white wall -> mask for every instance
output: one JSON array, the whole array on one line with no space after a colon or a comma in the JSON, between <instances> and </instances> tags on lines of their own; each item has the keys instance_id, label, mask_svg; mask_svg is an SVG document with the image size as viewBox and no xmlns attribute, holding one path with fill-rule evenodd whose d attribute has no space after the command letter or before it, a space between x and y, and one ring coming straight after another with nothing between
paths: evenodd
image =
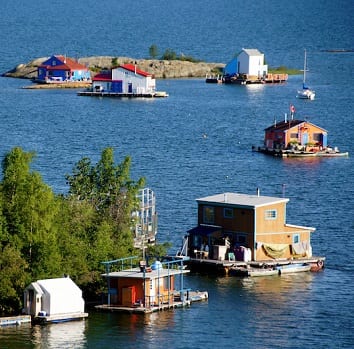
<instances>
[{"instance_id":1,"label":"white wall","mask_svg":"<svg viewBox=\"0 0 354 349\"><path fill-rule=\"evenodd\" d=\"M156 84L156 80L150 76L146 77L130 71L120 67L112 69L112 80L123 80L123 93L129 93L129 84L132 84L132 93L150 93L155 92Z\"/></svg>"},{"instance_id":2,"label":"white wall","mask_svg":"<svg viewBox=\"0 0 354 349\"><path fill-rule=\"evenodd\" d=\"M42 300L42 310L46 312L48 316L49 315L59 314L80 312L84 312L84 301L82 297L82 292L78 286L69 278L59 278L53 279L41 280L37 281L41 288L43 293Z\"/></svg>"}]
</instances>

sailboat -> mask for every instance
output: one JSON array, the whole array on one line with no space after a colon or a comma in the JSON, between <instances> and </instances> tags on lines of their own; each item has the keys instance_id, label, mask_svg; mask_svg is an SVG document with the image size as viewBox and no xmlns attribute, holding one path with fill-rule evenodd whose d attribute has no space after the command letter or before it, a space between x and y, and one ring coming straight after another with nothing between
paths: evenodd
<instances>
[{"instance_id":1,"label":"sailboat","mask_svg":"<svg viewBox=\"0 0 354 349\"><path fill-rule=\"evenodd\" d=\"M306 79L307 61L307 55L306 50L305 48L304 55L304 60L303 79L303 85L302 90L298 90L297 94L297 98L304 99L314 100L315 98L315 91L311 90L306 84Z\"/></svg>"}]
</instances>

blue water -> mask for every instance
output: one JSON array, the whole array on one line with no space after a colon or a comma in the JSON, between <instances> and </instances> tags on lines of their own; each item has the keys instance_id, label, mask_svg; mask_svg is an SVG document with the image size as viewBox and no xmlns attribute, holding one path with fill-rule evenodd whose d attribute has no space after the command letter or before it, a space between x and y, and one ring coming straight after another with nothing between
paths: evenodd
<instances>
[{"instance_id":1,"label":"blue water","mask_svg":"<svg viewBox=\"0 0 354 349\"><path fill-rule=\"evenodd\" d=\"M244 47L261 49L269 66L286 66L302 69L303 49L307 48L309 69L306 80L316 91L316 101L296 101L295 94L301 84L302 76L291 76L286 84L261 86L229 86L205 84L203 79L157 80L157 88L170 93L167 99L126 100L79 97L75 91L37 91L21 89L30 81L0 78L1 157L15 145L37 153L33 166L56 193L66 193L65 173L70 173L75 163L85 155L97 162L104 147L114 146L117 163L129 154L132 158L132 178L145 176L148 184L156 193L159 218L158 240L173 242L173 251L178 250L184 233L197 223L196 198L227 191L255 194L257 186L264 195L281 196L285 184L285 196L289 198L287 223L317 227L312 239L313 253L327 257L325 272L253 279L219 278L191 275L185 280L191 288L209 291L210 300L190 307L144 317L91 312L87 321L39 327L0 328L0 348L225 348L354 348L354 265L353 254L354 170L353 157L330 159L277 159L250 152L252 146L261 144L265 127L282 118L294 103L299 118L305 118L328 130L329 143L353 154L354 144L352 126L354 53L327 53L327 49L354 49L353 4L352 0L328 1L254 1L218 0L140 1L136 3L126 0L45 2L41 0L26 3L14 0L0 6L0 72L5 72L20 63L55 54L81 57L98 55L148 57L148 47L155 43L162 53L167 48L211 62L227 62Z\"/></svg>"}]
</instances>

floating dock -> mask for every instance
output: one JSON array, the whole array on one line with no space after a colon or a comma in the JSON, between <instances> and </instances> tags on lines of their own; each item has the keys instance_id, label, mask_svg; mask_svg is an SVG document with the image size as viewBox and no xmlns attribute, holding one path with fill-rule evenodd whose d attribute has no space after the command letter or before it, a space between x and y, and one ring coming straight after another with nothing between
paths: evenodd
<instances>
[{"instance_id":1,"label":"floating dock","mask_svg":"<svg viewBox=\"0 0 354 349\"><path fill-rule=\"evenodd\" d=\"M296 267L300 264L305 266L302 268L297 268L298 271L309 271L316 272L322 270L324 267L325 257L318 257L314 256L310 258L284 259L275 260L253 261L248 262L229 260L217 260L197 258L191 258L185 262L192 273L193 272L227 276L237 276L246 277L255 276L278 275L282 273L282 268L285 268Z\"/></svg>"},{"instance_id":2,"label":"floating dock","mask_svg":"<svg viewBox=\"0 0 354 349\"><path fill-rule=\"evenodd\" d=\"M129 313L148 314L168 310L170 309L186 307L191 305L191 303L197 302L204 301L208 300L208 291L195 291L185 290L182 292L176 292L175 294L174 301L169 303L164 303L157 305L153 305L145 307L142 303L133 307L116 305L110 305L106 304L94 306L98 310L112 312L122 312Z\"/></svg>"},{"instance_id":3,"label":"floating dock","mask_svg":"<svg viewBox=\"0 0 354 349\"><path fill-rule=\"evenodd\" d=\"M72 321L77 320L82 320L88 317L88 313L63 313L63 314L43 315L36 316L34 319L34 322L42 324L52 323L56 323Z\"/></svg>"},{"instance_id":4,"label":"floating dock","mask_svg":"<svg viewBox=\"0 0 354 349\"><path fill-rule=\"evenodd\" d=\"M315 158L315 157L319 158L328 157L348 157L350 152L341 152L335 149L330 149L319 151L292 150L282 149L271 149L264 147L257 147L253 146L252 151L260 152L267 155L271 155L275 157L290 158Z\"/></svg>"},{"instance_id":5,"label":"floating dock","mask_svg":"<svg viewBox=\"0 0 354 349\"><path fill-rule=\"evenodd\" d=\"M240 74L229 76L224 76L222 81L226 84L236 84L240 85L257 84L264 84L285 83L288 79L288 74L272 74L270 73L262 77L245 74Z\"/></svg>"},{"instance_id":6,"label":"floating dock","mask_svg":"<svg viewBox=\"0 0 354 349\"><path fill-rule=\"evenodd\" d=\"M152 93L128 93L110 92L106 92L86 91L81 91L76 94L79 96L83 96L104 97L125 98L160 98L169 97L168 93L167 93L163 91L159 91Z\"/></svg>"},{"instance_id":7,"label":"floating dock","mask_svg":"<svg viewBox=\"0 0 354 349\"><path fill-rule=\"evenodd\" d=\"M31 323L31 316L29 315L23 315L21 316L2 317L0 319L0 327L7 326L16 326L20 325L24 323Z\"/></svg>"}]
</instances>

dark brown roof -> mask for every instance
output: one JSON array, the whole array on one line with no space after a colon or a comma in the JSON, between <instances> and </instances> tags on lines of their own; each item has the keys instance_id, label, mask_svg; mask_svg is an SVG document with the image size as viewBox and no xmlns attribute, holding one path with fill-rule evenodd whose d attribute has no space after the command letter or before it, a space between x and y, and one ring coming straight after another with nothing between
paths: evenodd
<instances>
[{"instance_id":1,"label":"dark brown roof","mask_svg":"<svg viewBox=\"0 0 354 349\"><path fill-rule=\"evenodd\" d=\"M302 123L306 122L307 121L299 120L289 120L287 121L275 122L273 125L266 128L265 131L282 131L296 126Z\"/></svg>"}]
</instances>

